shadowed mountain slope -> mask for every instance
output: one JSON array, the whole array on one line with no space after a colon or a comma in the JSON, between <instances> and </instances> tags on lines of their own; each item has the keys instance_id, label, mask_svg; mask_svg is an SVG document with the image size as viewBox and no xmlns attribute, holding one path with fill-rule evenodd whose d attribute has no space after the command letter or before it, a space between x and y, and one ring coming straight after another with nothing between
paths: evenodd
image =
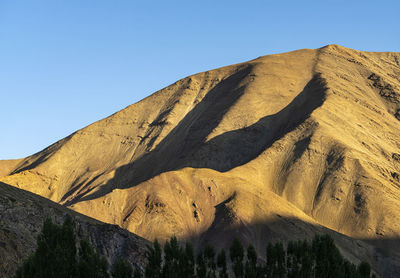
<instances>
[{"instance_id":1,"label":"shadowed mountain slope","mask_svg":"<svg viewBox=\"0 0 400 278\"><path fill-rule=\"evenodd\" d=\"M34 252L36 248L36 239L42 229L44 220L49 217L54 223L61 224L64 222L66 215L70 215L74 221L76 233L78 239L89 239L101 255L105 256L111 265L117 258L121 257L130 262L133 266L142 268L146 262L146 247L147 241L115 225L109 225L75 212L51 201L31 193L0 182L0 273L2 278L13 277L16 270L26 258Z\"/></svg>"},{"instance_id":2,"label":"shadowed mountain slope","mask_svg":"<svg viewBox=\"0 0 400 278\"><path fill-rule=\"evenodd\" d=\"M237 233L236 225L249 227L249 233L256 233L255 223L267 223L279 216L322 226L354 238L371 239L370 243L400 237L400 54L357 51L334 45L314 50L307 49L281 54L261 57L251 61L189 76L110 116L76 132L36 154L18 161L0 161L0 181L36 193L92 217L108 223L116 224L150 240L156 238L165 239L174 234L181 238L196 238L212 240L225 236L214 230ZM390 252L399 254L399 244L392 244Z\"/></svg>"}]
</instances>

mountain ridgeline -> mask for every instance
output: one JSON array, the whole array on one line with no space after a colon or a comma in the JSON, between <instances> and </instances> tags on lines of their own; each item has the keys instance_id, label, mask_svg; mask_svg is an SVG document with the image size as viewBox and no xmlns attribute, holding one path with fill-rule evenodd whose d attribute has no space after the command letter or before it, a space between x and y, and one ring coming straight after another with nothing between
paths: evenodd
<instances>
[{"instance_id":1,"label":"mountain ridgeline","mask_svg":"<svg viewBox=\"0 0 400 278\"><path fill-rule=\"evenodd\" d=\"M196 248L208 242L218 249L228 246L236 236L247 246L250 242L261 255L266 241L311 239L315 233L329 233L345 256L352 262L368 261L379 276L390 277L399 270L400 240L400 53L358 51L335 45L330 45L319 49L306 49L280 54L260 57L254 60L189 76L110 116L78 131L31 156L20 160L0 161L0 182L33 192L76 211L104 222L117 225L149 240L166 240L175 235L181 240L190 240Z\"/></svg>"}]
</instances>

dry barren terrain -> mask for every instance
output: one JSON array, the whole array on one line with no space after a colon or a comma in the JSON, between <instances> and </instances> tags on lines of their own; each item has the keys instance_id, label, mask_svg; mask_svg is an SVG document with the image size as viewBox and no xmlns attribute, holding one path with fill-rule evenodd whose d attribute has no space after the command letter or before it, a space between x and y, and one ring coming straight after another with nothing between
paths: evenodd
<instances>
[{"instance_id":1,"label":"dry barren terrain","mask_svg":"<svg viewBox=\"0 0 400 278\"><path fill-rule=\"evenodd\" d=\"M0 182L33 192L76 211L107 223L115 224L149 240L157 238L162 240L174 235L201 245L207 240L222 248L235 236L255 244L262 255L267 241L309 238L316 232L324 231L333 234L341 250L353 261L368 259L380 274L389 277L397 270L395 259L400 257L400 103L400 53L361 52L335 45L331 45L318 49L306 49L280 54L260 57L251 61L189 76L114 114L74 133L40 152L21 160L0 161Z\"/></svg>"}]
</instances>

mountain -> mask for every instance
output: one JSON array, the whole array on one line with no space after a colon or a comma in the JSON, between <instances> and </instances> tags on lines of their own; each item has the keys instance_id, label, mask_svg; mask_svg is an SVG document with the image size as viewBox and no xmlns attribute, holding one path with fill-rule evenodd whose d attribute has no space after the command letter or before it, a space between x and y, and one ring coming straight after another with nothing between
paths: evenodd
<instances>
[{"instance_id":1,"label":"mountain","mask_svg":"<svg viewBox=\"0 0 400 278\"><path fill-rule=\"evenodd\" d=\"M245 242L252 242L263 255L266 241L278 239L283 240L311 237L314 233L324 231L334 234L340 248L353 260L367 259L380 274L386 277L399 266L395 262L400 256L400 53L358 51L335 45L330 45L319 49L306 49L280 54L260 57L254 60L189 76L114 114L74 133L40 152L21 160L0 161L0 181L42 196L78 212L104 222L117 225L147 239L166 239L172 235L191 240L198 245L209 241L220 247L226 246L235 235Z\"/></svg>"},{"instance_id":2,"label":"mountain","mask_svg":"<svg viewBox=\"0 0 400 278\"><path fill-rule=\"evenodd\" d=\"M148 241L114 225L106 224L68 209L58 204L31 193L0 182L0 273L2 278L13 277L16 270L29 255L33 254L36 248L36 239L42 229L45 219L48 218L58 224L62 224L68 214L72 217L78 239L89 239L101 255L106 257L110 264L114 263L118 258L122 257L136 267L143 268L146 262L146 253Z\"/></svg>"}]
</instances>

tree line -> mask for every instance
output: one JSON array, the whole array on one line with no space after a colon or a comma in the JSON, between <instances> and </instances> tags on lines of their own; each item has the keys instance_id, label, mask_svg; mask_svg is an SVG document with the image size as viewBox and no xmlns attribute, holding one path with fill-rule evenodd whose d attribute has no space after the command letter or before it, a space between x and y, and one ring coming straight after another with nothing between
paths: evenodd
<instances>
[{"instance_id":1,"label":"tree line","mask_svg":"<svg viewBox=\"0 0 400 278\"><path fill-rule=\"evenodd\" d=\"M260 260L254 246L250 244L246 250L237 238L233 240L228 253L222 248L217 254L211 245L206 245L195 257L192 245L188 242L182 247L174 236L164 244L164 248L156 241L148 249L148 263L145 269L144 278L179 278L183 277L194 278L228 278L230 273L237 278L257 278L261 277L270 278L365 278L376 277L371 272L370 265L366 262L355 265L343 257L330 235L316 235L310 243L306 240L298 241L290 241L285 248L282 242L270 243L266 246L266 261ZM227 271L230 266L231 272ZM228 254L230 259L228 263Z\"/></svg>"},{"instance_id":2,"label":"tree line","mask_svg":"<svg viewBox=\"0 0 400 278\"><path fill-rule=\"evenodd\" d=\"M109 266L105 257L99 255L87 239L83 239L78 242L75 235L74 224L71 217L68 216L62 225L55 224L49 219L45 220L41 231L37 238L37 247L34 253L27 258L17 270L13 278L109 278ZM139 270L132 271L131 265L122 259L118 259L111 270L111 274L113 278L118 278L133 277L137 278L141 277Z\"/></svg>"},{"instance_id":3,"label":"tree line","mask_svg":"<svg viewBox=\"0 0 400 278\"><path fill-rule=\"evenodd\" d=\"M285 248L282 242L268 243L265 249L265 260L261 260L256 251L255 247L250 244L246 249L236 237L226 253L222 248L218 253L211 245L207 245L196 253L190 242L182 244L174 236L167 240L163 246L156 240L148 246L147 255L147 263L142 272L138 267L134 271L129 263L119 258L110 269L106 259L99 255L87 239L77 241L72 219L68 216L62 225L56 225L50 220L45 221L42 230L37 239L37 248L33 254L29 256L17 270L14 278L51 278L55 277L64 278L107 278L111 277L116 278L223 278L233 277L240 278L355 278L365 278L376 277L371 272L370 266L366 261L356 265L344 258L329 235L316 235L311 242L306 240L298 241L290 241Z\"/></svg>"}]
</instances>

